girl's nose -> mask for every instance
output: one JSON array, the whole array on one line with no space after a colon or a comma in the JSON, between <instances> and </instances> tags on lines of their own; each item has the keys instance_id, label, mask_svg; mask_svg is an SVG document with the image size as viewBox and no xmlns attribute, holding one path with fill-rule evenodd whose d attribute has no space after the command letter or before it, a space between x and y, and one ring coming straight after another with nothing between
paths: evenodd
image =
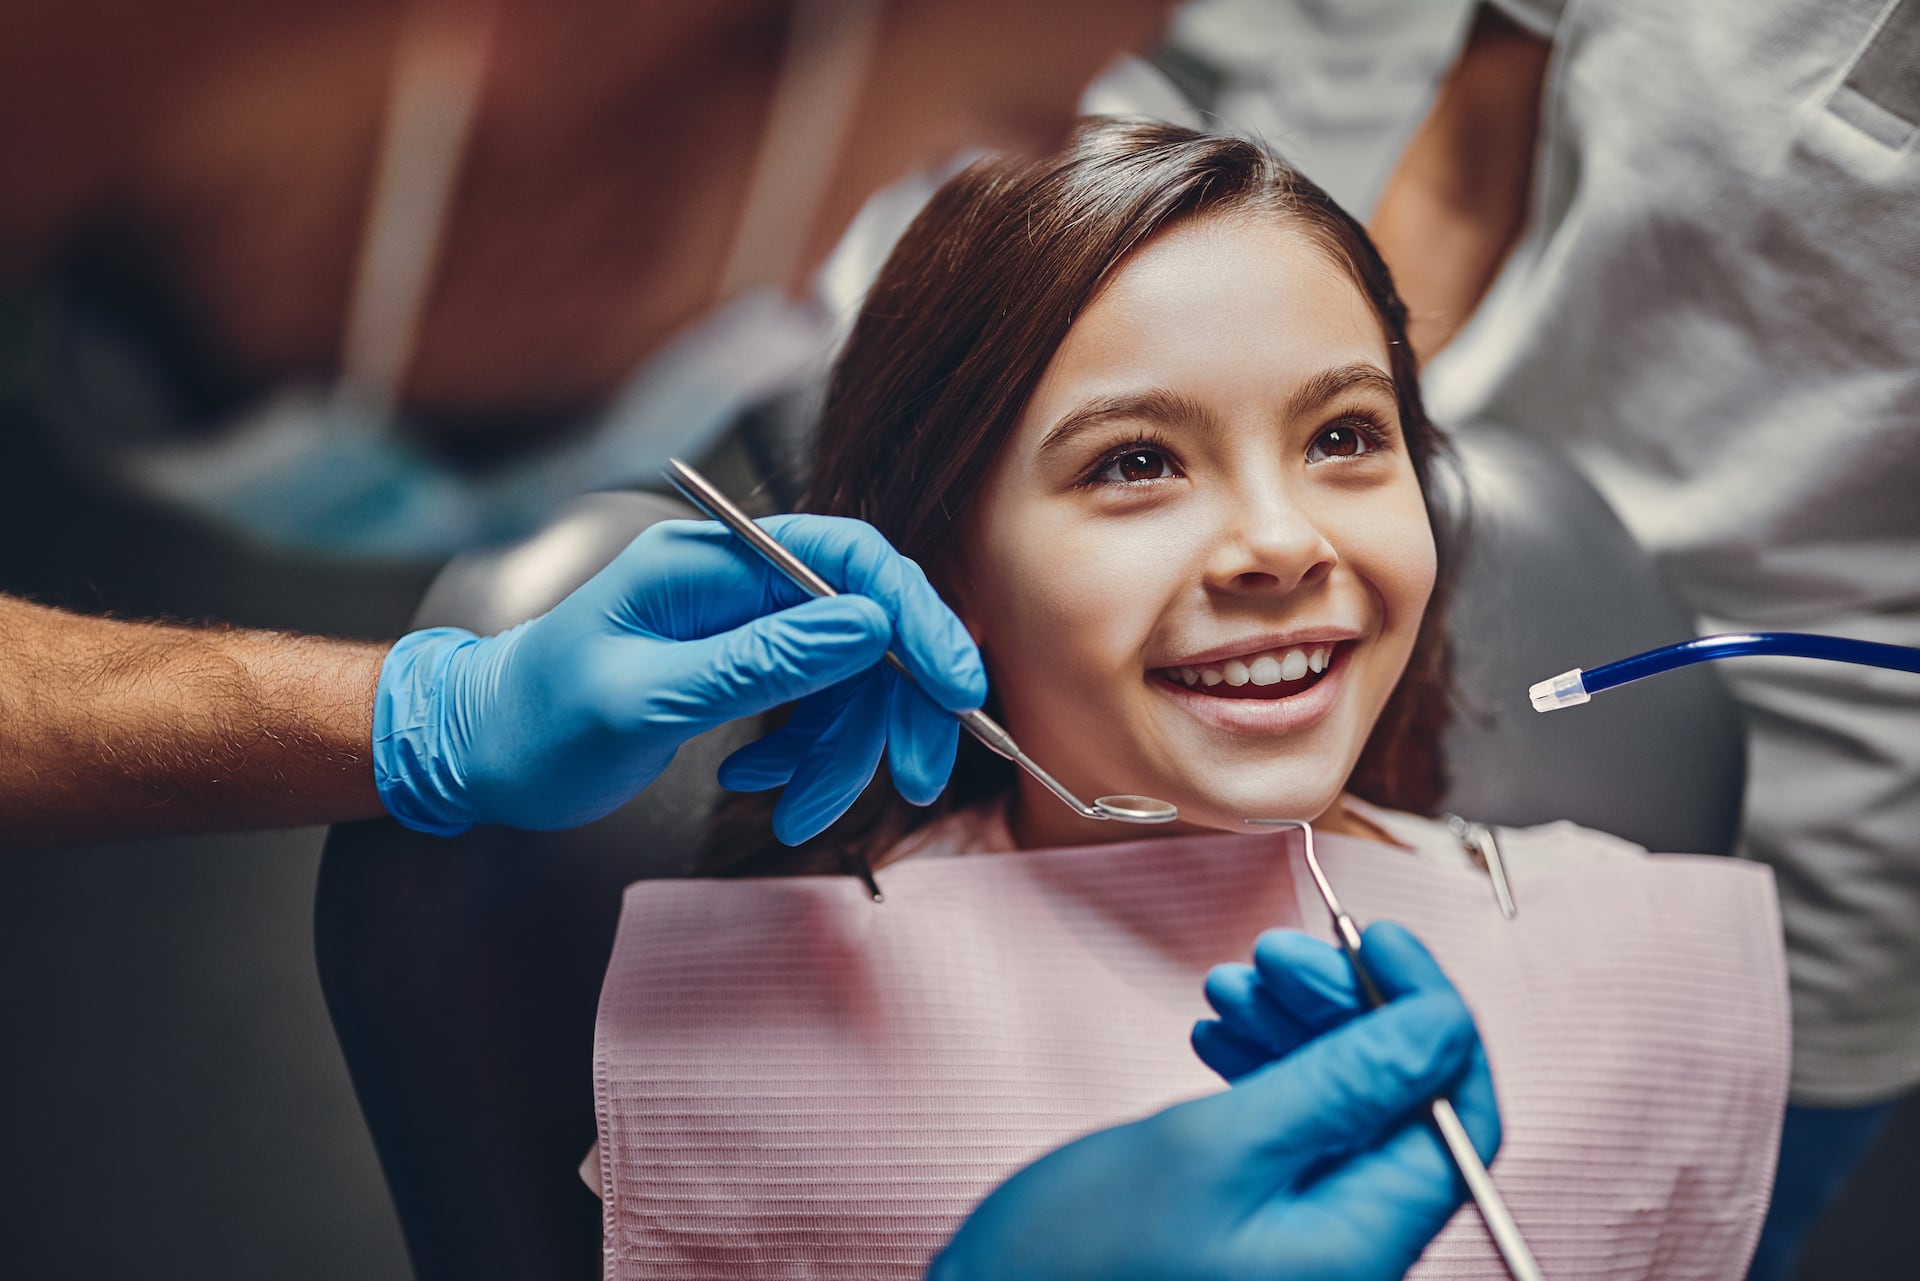
<instances>
[{"instance_id":1,"label":"girl's nose","mask_svg":"<svg viewBox=\"0 0 1920 1281\"><path fill-rule=\"evenodd\" d=\"M1242 489L1226 499L1208 578L1211 585L1230 591L1286 593L1325 577L1340 560L1336 548L1310 513L1276 489L1257 494Z\"/></svg>"}]
</instances>

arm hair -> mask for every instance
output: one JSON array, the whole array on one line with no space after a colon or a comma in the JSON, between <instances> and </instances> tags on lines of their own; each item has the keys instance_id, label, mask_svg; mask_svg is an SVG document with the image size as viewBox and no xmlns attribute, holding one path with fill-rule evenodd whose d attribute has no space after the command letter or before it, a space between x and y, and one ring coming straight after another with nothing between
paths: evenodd
<instances>
[{"instance_id":1,"label":"arm hair","mask_svg":"<svg viewBox=\"0 0 1920 1281\"><path fill-rule=\"evenodd\" d=\"M386 645L337 641L289 634L85 617L0 595L0 851L120 836L302 825L370 817L384 813L375 789L370 754L374 694Z\"/></svg>"}]
</instances>

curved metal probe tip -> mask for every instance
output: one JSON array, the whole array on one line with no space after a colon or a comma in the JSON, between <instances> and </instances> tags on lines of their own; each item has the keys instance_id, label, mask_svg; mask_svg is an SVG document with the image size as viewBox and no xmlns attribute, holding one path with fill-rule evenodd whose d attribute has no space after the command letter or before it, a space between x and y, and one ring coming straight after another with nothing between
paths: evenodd
<instances>
[{"instance_id":1,"label":"curved metal probe tip","mask_svg":"<svg viewBox=\"0 0 1920 1281\"><path fill-rule=\"evenodd\" d=\"M1315 854L1312 825L1304 820L1269 818L1252 818L1243 820L1245 824L1253 826L1276 826L1297 828L1303 835L1304 860L1317 889L1329 911L1337 923L1344 921L1351 927L1352 921L1340 904L1331 884L1320 865ZM1353 948L1358 949L1357 930ZM1354 960L1357 967L1357 955Z\"/></svg>"},{"instance_id":2,"label":"curved metal probe tip","mask_svg":"<svg viewBox=\"0 0 1920 1281\"><path fill-rule=\"evenodd\" d=\"M1516 1281L1544 1281L1543 1275L1491 1176L1448 1098L1440 1097L1431 1101L1430 1115L1483 1218L1509 1272ZM1304 860L1315 886L1332 916L1336 933L1355 975L1356 982L1370 1008L1385 1004L1385 998L1360 958L1362 938L1354 921L1341 905L1315 854L1312 827L1307 821L1288 819L1245 819L1247 825L1297 827L1303 834Z\"/></svg>"}]
</instances>

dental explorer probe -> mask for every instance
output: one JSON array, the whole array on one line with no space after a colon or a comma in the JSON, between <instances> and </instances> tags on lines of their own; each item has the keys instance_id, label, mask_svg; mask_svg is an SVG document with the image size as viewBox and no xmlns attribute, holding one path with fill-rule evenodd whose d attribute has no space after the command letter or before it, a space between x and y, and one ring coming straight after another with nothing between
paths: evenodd
<instances>
[{"instance_id":1,"label":"dental explorer probe","mask_svg":"<svg viewBox=\"0 0 1920 1281\"><path fill-rule=\"evenodd\" d=\"M990 750L1017 765L1083 818L1152 824L1173 821L1179 813L1173 804L1146 796L1120 795L1098 797L1090 804L1082 801L1023 751L1007 731L979 709L954 714L961 725ZM819 598L838 595L834 588L763 529L695 469L679 459L670 459L665 469L666 478L696 507L727 527L806 592ZM911 683L915 679L896 653L889 649L885 659Z\"/></svg>"},{"instance_id":2,"label":"dental explorer probe","mask_svg":"<svg viewBox=\"0 0 1920 1281\"><path fill-rule=\"evenodd\" d=\"M1544 1281L1541 1270L1450 1101L1438 1096L1430 1105L1431 1118L1467 1186L1513 1281ZM1352 969L1364 1001L1372 1009L1386 1004L1385 997L1361 961L1362 936L1356 924L1340 903L1315 854L1311 824L1297 819L1246 819L1248 825L1295 827L1302 832L1305 861L1309 874L1332 917L1336 935Z\"/></svg>"}]
</instances>

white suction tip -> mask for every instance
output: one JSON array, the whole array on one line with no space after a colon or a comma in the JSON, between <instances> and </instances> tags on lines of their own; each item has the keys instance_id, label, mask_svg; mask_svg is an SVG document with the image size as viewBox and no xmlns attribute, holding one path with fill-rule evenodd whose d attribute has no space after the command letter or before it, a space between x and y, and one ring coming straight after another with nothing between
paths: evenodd
<instances>
[{"instance_id":1,"label":"white suction tip","mask_svg":"<svg viewBox=\"0 0 1920 1281\"><path fill-rule=\"evenodd\" d=\"M1545 712L1583 704L1590 701L1590 695L1584 686L1581 669L1577 668L1530 686L1529 697L1535 711Z\"/></svg>"}]
</instances>

